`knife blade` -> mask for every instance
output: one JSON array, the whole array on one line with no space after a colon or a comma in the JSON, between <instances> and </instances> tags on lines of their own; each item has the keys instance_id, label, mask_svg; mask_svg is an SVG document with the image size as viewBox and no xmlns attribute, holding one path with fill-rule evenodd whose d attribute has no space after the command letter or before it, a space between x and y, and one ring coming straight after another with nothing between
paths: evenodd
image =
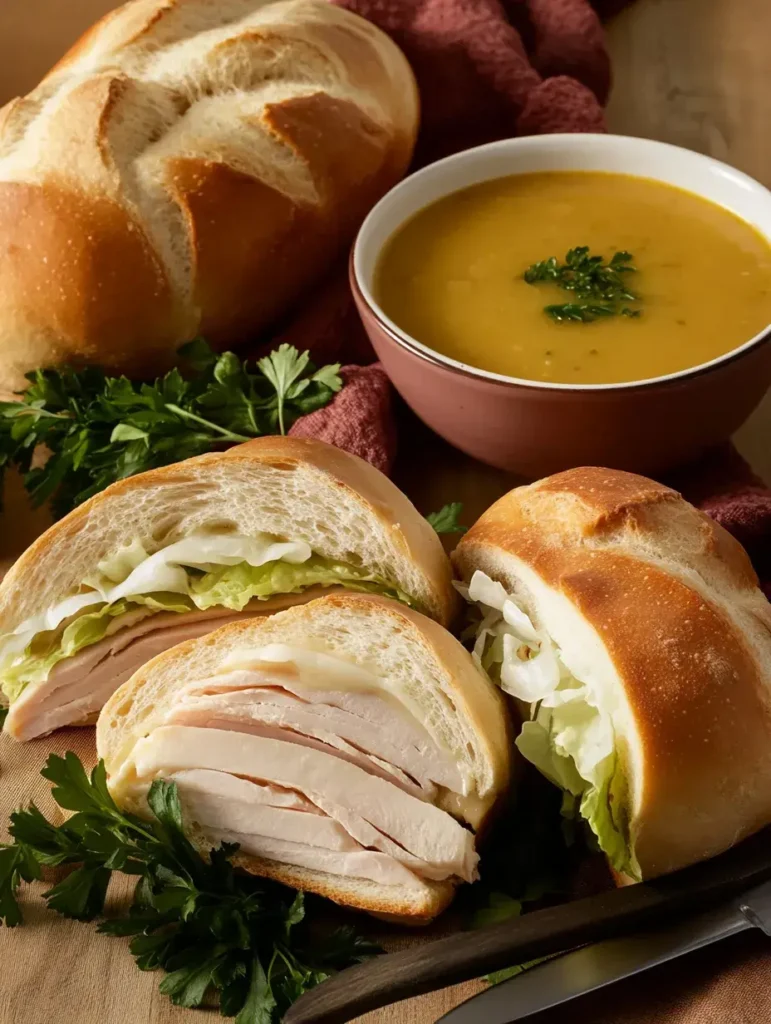
<instances>
[{"instance_id":1,"label":"knife blade","mask_svg":"<svg viewBox=\"0 0 771 1024\"><path fill-rule=\"evenodd\" d=\"M658 927L664 922L683 919L684 915L726 905L727 901L771 879L770 828L760 831L724 853L667 876L603 892L483 927L472 934L462 931L390 953L345 969L306 993L285 1012L285 1024L342 1024L380 1007L510 966L563 952L620 935Z\"/></svg>"},{"instance_id":2,"label":"knife blade","mask_svg":"<svg viewBox=\"0 0 771 1024\"><path fill-rule=\"evenodd\" d=\"M719 907L685 919L671 926L602 941L551 959L476 995L441 1017L437 1024L511 1024L659 965L756 926L771 936L771 882L766 882Z\"/></svg>"}]
</instances>

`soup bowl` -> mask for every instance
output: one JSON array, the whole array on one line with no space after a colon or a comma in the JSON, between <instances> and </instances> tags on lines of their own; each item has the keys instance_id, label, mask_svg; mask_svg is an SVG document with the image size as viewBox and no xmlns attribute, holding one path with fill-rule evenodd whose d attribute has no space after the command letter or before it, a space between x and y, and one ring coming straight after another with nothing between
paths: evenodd
<instances>
[{"instance_id":1,"label":"soup bowl","mask_svg":"<svg viewBox=\"0 0 771 1024\"><path fill-rule=\"evenodd\" d=\"M722 356L681 371L649 379L610 384L562 384L509 377L486 371L440 354L408 334L387 316L373 294L373 281L383 247L402 224L430 203L473 184L502 177L535 172L580 170L631 174L675 185L727 209L751 225L771 243L771 192L748 176L712 158L668 144L625 136L579 134L523 137L501 141L456 154L415 173L390 191L371 211L360 230L351 254L350 275L355 302L368 336L398 392L425 423L454 446L487 464L529 476L539 476L576 465L594 464L654 474L679 466L729 437L751 413L771 384L771 326Z\"/></svg>"}]
</instances>

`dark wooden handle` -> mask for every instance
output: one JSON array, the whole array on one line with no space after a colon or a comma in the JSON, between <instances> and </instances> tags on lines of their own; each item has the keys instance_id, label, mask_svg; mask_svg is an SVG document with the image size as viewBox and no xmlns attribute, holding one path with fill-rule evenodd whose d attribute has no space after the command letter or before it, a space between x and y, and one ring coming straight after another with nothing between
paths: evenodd
<instances>
[{"instance_id":1,"label":"dark wooden handle","mask_svg":"<svg viewBox=\"0 0 771 1024\"><path fill-rule=\"evenodd\" d=\"M671 918L691 909L699 909L725 899L771 877L771 836L766 831L718 858L654 882L638 884L538 911L472 932L463 932L381 957L345 970L299 999L284 1016L285 1024L342 1024L361 1014L403 999L467 980L522 962L557 953Z\"/></svg>"}]
</instances>

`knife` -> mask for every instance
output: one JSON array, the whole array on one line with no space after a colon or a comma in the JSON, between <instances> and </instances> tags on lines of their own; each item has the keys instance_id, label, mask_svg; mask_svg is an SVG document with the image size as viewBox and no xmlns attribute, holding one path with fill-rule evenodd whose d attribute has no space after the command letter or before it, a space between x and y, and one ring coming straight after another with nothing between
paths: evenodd
<instances>
[{"instance_id":1,"label":"knife","mask_svg":"<svg viewBox=\"0 0 771 1024\"><path fill-rule=\"evenodd\" d=\"M603 941L554 958L476 995L444 1015L437 1024L511 1024L664 963L751 928L756 927L771 936L771 882L766 882L719 907L685 919L672 926Z\"/></svg>"},{"instance_id":2,"label":"knife","mask_svg":"<svg viewBox=\"0 0 771 1024\"><path fill-rule=\"evenodd\" d=\"M461 932L386 954L344 970L302 996L285 1014L284 1024L343 1024L373 1009L511 966L613 938L685 919L685 915L721 906L771 879L771 829L766 829L713 859L691 866L671 875L538 910L472 932Z\"/></svg>"}]
</instances>

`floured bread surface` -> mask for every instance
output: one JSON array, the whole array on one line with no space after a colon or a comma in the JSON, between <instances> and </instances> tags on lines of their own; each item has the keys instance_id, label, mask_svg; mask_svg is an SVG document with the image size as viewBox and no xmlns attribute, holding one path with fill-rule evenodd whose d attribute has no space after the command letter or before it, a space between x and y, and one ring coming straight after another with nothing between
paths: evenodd
<instances>
[{"instance_id":1,"label":"floured bread surface","mask_svg":"<svg viewBox=\"0 0 771 1024\"><path fill-rule=\"evenodd\" d=\"M503 685L537 703L522 706L532 740L547 706L550 752L541 749L550 777L564 767L561 783L585 798L572 765L554 758L554 750L571 748L581 759L588 748L553 732L567 700L581 699L585 717L593 707L602 720L603 743L609 738L605 799L642 877L653 877L718 853L771 821L771 611L743 548L720 527L670 489L632 474L597 468L571 470L510 492L493 505L464 537L453 556L459 573L468 584L479 572L509 600L505 628L498 625L504 614L480 602L489 631L510 633L508 660L495 662ZM536 666L554 671L554 685L545 686ZM524 638L523 612L535 634ZM490 602L498 599L481 581Z\"/></svg>"},{"instance_id":2,"label":"floured bread surface","mask_svg":"<svg viewBox=\"0 0 771 1024\"><path fill-rule=\"evenodd\" d=\"M0 388L22 387L27 369L64 363L90 363L135 376L156 373L173 363L176 346L200 333L220 348L256 336L325 271L350 240L369 207L405 173L417 129L417 95L413 76L399 48L374 25L324 0L133 0L101 20L29 95L9 103L0 113Z\"/></svg>"},{"instance_id":3,"label":"floured bread surface","mask_svg":"<svg viewBox=\"0 0 771 1024\"><path fill-rule=\"evenodd\" d=\"M374 912L429 920L448 902L457 883L476 878L475 836L509 781L509 742L505 712L498 694L461 645L436 623L385 598L341 593L323 597L265 620L232 624L156 657L115 693L101 713L97 729L98 752L105 759L111 792L121 805L144 815L151 780L162 776L177 782L188 829L201 846L223 840L238 842L244 867Z\"/></svg>"}]
</instances>

